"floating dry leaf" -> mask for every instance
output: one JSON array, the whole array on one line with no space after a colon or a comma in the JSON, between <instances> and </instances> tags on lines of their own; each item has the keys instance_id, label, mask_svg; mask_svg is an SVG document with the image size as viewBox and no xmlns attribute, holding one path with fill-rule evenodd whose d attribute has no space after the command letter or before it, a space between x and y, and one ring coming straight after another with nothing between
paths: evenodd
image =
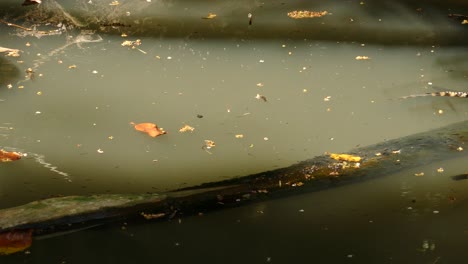
<instances>
[{"instance_id":1,"label":"floating dry leaf","mask_svg":"<svg viewBox=\"0 0 468 264\"><path fill-rule=\"evenodd\" d=\"M11 152L5 151L2 149L0 149L0 162L8 162L17 160L21 159L22 155L20 153L16 152Z\"/></svg>"},{"instance_id":2,"label":"floating dry leaf","mask_svg":"<svg viewBox=\"0 0 468 264\"><path fill-rule=\"evenodd\" d=\"M419 177L420 176L424 176L424 172L419 172L421 173L415 173L414 175Z\"/></svg>"},{"instance_id":3,"label":"floating dry leaf","mask_svg":"<svg viewBox=\"0 0 468 264\"><path fill-rule=\"evenodd\" d=\"M357 57L354 59L358 60L368 60L371 58L367 56L356 56Z\"/></svg>"},{"instance_id":4,"label":"floating dry leaf","mask_svg":"<svg viewBox=\"0 0 468 264\"><path fill-rule=\"evenodd\" d=\"M212 19L216 17L217 15L213 13L208 13L208 15L204 17L201 18L205 19Z\"/></svg>"},{"instance_id":5,"label":"floating dry leaf","mask_svg":"<svg viewBox=\"0 0 468 264\"><path fill-rule=\"evenodd\" d=\"M331 153L329 154L330 158L332 158L336 160L343 161L353 162L357 162L361 161L362 158L361 157L348 154L341 154Z\"/></svg>"},{"instance_id":6,"label":"floating dry leaf","mask_svg":"<svg viewBox=\"0 0 468 264\"><path fill-rule=\"evenodd\" d=\"M188 125L184 125L183 127L179 129L179 132L183 133L185 132L189 132L187 131L193 132L195 128Z\"/></svg>"},{"instance_id":7,"label":"floating dry leaf","mask_svg":"<svg viewBox=\"0 0 468 264\"><path fill-rule=\"evenodd\" d=\"M296 11L298 10L287 13L287 15L291 18L295 19L310 18L316 18L324 16L330 13L327 12L329 11L305 11L307 10L300 11Z\"/></svg>"},{"instance_id":8,"label":"floating dry leaf","mask_svg":"<svg viewBox=\"0 0 468 264\"><path fill-rule=\"evenodd\" d=\"M156 124L152 123L142 123L136 124L132 122L130 124L134 125L135 130L137 130L146 133L152 137L156 137L161 135L166 134L166 130L165 132L162 128L159 128Z\"/></svg>"},{"instance_id":9,"label":"floating dry leaf","mask_svg":"<svg viewBox=\"0 0 468 264\"><path fill-rule=\"evenodd\" d=\"M244 136L243 134L237 134L236 133L235 138L239 138L238 139L245 137Z\"/></svg>"},{"instance_id":10,"label":"floating dry leaf","mask_svg":"<svg viewBox=\"0 0 468 264\"><path fill-rule=\"evenodd\" d=\"M466 19L462 21L461 24L468 24L468 19L467 21Z\"/></svg>"}]
</instances>

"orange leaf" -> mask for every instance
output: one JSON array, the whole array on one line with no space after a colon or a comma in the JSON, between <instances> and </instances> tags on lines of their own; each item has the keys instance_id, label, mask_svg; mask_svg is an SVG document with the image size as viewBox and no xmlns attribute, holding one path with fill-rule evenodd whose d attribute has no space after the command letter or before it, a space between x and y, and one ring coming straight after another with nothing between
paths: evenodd
<instances>
[{"instance_id":1,"label":"orange leaf","mask_svg":"<svg viewBox=\"0 0 468 264\"><path fill-rule=\"evenodd\" d=\"M165 132L162 128L159 128L156 124L150 123L144 123L136 124L132 122L131 124L134 125L134 128L139 131L146 133L152 137L156 137L161 135L166 134L166 130Z\"/></svg>"},{"instance_id":2,"label":"orange leaf","mask_svg":"<svg viewBox=\"0 0 468 264\"><path fill-rule=\"evenodd\" d=\"M32 242L32 230L31 229L27 230L15 230L3 233L0 234L0 255L6 255L18 252L24 250L30 246Z\"/></svg>"},{"instance_id":3,"label":"orange leaf","mask_svg":"<svg viewBox=\"0 0 468 264\"><path fill-rule=\"evenodd\" d=\"M0 150L0 162L8 162L21 159L21 154L16 152L8 152L1 149Z\"/></svg>"}]
</instances>

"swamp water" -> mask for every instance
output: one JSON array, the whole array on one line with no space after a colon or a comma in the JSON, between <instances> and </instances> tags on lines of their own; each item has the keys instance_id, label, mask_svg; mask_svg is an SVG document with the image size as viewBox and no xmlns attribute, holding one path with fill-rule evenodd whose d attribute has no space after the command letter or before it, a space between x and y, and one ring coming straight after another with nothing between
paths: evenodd
<instances>
[{"instance_id":1,"label":"swamp water","mask_svg":"<svg viewBox=\"0 0 468 264\"><path fill-rule=\"evenodd\" d=\"M200 39L129 36L129 40L140 39L142 44L134 49L120 45L125 39L115 34L97 33L103 41L68 45L66 34L39 38L15 36L13 28L2 26L0 37L1 46L24 50L20 58L9 59L21 70L20 80L0 86L0 146L6 150L20 151L28 155L21 160L0 165L0 207L5 208L52 196L81 194L158 192L241 176L286 166L328 152L345 152L356 146L363 146L424 131L468 119L466 99L426 97L401 100L401 96L432 92L437 85L450 90L466 91L468 65L462 60L468 56L467 47L426 43L422 45L384 44L362 42L289 38L256 39L248 38ZM467 197L465 190L468 182L451 180L450 176L467 172L466 161L461 159L443 162L370 181L318 192L275 200L184 219L129 227L123 223L35 241L27 254L21 253L2 259L1 263L80 263L129 263L149 261L228 263L306 263L453 263L468 256L464 250L468 229L466 222ZM154 139L133 129L132 123L153 122L169 133ZM22 74L28 67L34 67L35 79L30 80ZM184 124L196 128L193 132L179 133ZM217 145L210 149L203 148L206 140L213 140ZM356 60L356 56L368 56L370 60ZM75 38L80 32L71 31L70 35ZM422 171L426 176L415 177Z\"/></svg>"}]
</instances>

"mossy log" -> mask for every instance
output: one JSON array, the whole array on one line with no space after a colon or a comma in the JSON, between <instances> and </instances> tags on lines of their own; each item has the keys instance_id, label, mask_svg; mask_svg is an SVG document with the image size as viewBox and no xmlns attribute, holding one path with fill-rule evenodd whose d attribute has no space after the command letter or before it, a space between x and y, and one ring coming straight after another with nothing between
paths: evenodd
<instances>
[{"instance_id":1,"label":"mossy log","mask_svg":"<svg viewBox=\"0 0 468 264\"><path fill-rule=\"evenodd\" d=\"M333 159L328 155L319 156L288 167L232 179L218 182L214 182L161 194L114 194L61 197L36 201L17 207L0 210L0 232L7 232L13 230L33 230L34 235L39 235L104 223L118 219L147 221L144 219L165 219L215 210L239 205L264 199L276 198L294 194L325 189L344 184L353 183L386 175L438 161L467 156L467 149L468 129L468 121L459 123L438 129L355 149L348 154L351 156L338 156Z\"/></svg>"}]
</instances>

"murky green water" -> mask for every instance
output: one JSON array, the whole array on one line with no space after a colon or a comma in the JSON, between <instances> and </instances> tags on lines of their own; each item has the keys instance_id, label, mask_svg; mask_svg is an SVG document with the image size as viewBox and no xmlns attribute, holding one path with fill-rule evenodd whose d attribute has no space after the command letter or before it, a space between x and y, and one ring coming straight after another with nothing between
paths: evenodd
<instances>
[{"instance_id":1,"label":"murky green water","mask_svg":"<svg viewBox=\"0 0 468 264\"><path fill-rule=\"evenodd\" d=\"M392 6L403 15L398 18L373 5L363 13L359 3L342 2L334 6L315 6L274 3L267 12L268 3L246 6L234 5L232 14L217 5L212 8L196 7L180 2L157 2L156 6L171 11L192 7L191 19L201 24L169 24L179 33L158 32L151 36L130 36L124 39L118 34L95 33L104 40L97 42L67 45L67 35L19 38L14 28L1 25L0 46L21 49L21 58L9 58L21 71L21 80L8 82L0 87L0 145L3 149L20 151L27 154L20 162L0 164L0 204L3 208L50 196L93 193L156 192L244 175L285 166L327 152L344 152L358 145L363 146L466 120L468 115L466 99L428 97L400 100L400 96L430 92L437 86L452 90L466 91L468 69L466 39L444 38L445 45L427 40L453 35L466 36L466 30L440 15L431 22L403 5ZM210 263L304 262L311 259L320 263L435 263L453 263L451 252L460 257L466 253L459 247L466 235L464 182L454 182L448 176L467 172L464 160L449 161L378 180L316 193L267 202L178 221L120 228L122 224L34 242L29 252L8 258L13 263L38 263L46 259L51 263L125 263L162 260L180 262L204 260ZM310 21L291 20L284 14L293 9L317 9L335 12L321 32ZM130 123L153 122L164 128L169 134L154 138L134 130ZM252 27L248 27L236 17L256 10ZM141 39L141 45L133 49L121 45L123 41ZM278 22L278 35L260 30ZM207 22L199 17L214 11L220 17ZM34 67L35 81L25 78L25 69ZM202 148L205 140L213 140L217 145L208 151ZM195 128L194 132L180 133L179 129L186 124ZM196 27L201 30L195 38L187 32ZM418 171L426 171L426 177L414 177ZM78 36L79 31L68 31L70 38ZM356 56L368 56L370 60L356 60ZM274 21L277 12L286 17ZM445 173L435 173L438 167L444 167ZM310 35L304 30L308 28L319 35ZM351 22L359 23L359 27L349 28ZM161 9L147 9L150 14ZM262 94L267 100L256 99ZM410 44L400 39L406 37Z\"/></svg>"}]
</instances>

